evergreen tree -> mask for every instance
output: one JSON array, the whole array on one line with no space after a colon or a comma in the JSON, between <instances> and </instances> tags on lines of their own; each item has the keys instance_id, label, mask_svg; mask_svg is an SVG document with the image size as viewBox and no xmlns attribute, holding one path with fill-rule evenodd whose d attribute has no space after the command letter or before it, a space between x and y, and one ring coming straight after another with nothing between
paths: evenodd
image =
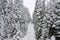
<instances>
[{"instance_id":1,"label":"evergreen tree","mask_svg":"<svg viewBox=\"0 0 60 40\"><path fill-rule=\"evenodd\" d=\"M37 40L47 40L47 38L51 38L52 35L56 35L54 34L55 30L52 28L56 28L53 26L60 27L56 25L60 24L59 22L60 20L59 21L60 17L60 9L59 11L60 7L60 3L59 5L60 1L60 0L50 0L49 3L48 1L46 5L45 2L46 4L46 0L42 1L44 0L37 0L36 3L36 5L33 17L34 27L36 35ZM43 6L42 7L42 5L43 5ZM58 29L57 28L57 30L58 30ZM57 33L56 32L56 34L57 34Z\"/></svg>"},{"instance_id":2,"label":"evergreen tree","mask_svg":"<svg viewBox=\"0 0 60 40\"><path fill-rule=\"evenodd\" d=\"M0 32L1 36L0 34L0 40L22 40L20 38L24 37L26 34L28 27L27 29L28 25L28 24L31 19L27 8L26 9L22 3L22 0L0 0ZM27 16L28 16L28 17L27 18ZM25 18L26 18L26 19L25 20ZM30 20L29 21L29 19L30 19Z\"/></svg>"},{"instance_id":3,"label":"evergreen tree","mask_svg":"<svg viewBox=\"0 0 60 40\"><path fill-rule=\"evenodd\" d=\"M45 39L44 36L45 38L45 34L46 32L45 33L46 29L45 31L47 24L45 21L46 20L45 13L45 1L47 0L37 0L36 3L35 12L34 10L33 18L34 26L36 37L37 40L44 40Z\"/></svg>"}]
</instances>

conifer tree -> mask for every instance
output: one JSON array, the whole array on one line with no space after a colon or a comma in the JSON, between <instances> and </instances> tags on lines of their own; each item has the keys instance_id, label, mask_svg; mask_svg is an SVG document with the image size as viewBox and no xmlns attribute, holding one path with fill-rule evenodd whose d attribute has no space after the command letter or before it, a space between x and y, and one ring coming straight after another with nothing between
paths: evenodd
<instances>
[{"instance_id":1,"label":"conifer tree","mask_svg":"<svg viewBox=\"0 0 60 40\"><path fill-rule=\"evenodd\" d=\"M31 18L30 19L30 15L27 8L24 7L23 2L22 0L0 0L0 32L1 36L0 34L0 40L22 40L19 38L23 38L25 36L28 29L28 24Z\"/></svg>"},{"instance_id":2,"label":"conifer tree","mask_svg":"<svg viewBox=\"0 0 60 40\"><path fill-rule=\"evenodd\" d=\"M54 33L55 31L52 29L54 27L54 28L59 26L56 25L60 24L59 21L60 21L59 19L60 19L60 10L59 10L60 9L60 4L59 3L60 3L60 0L50 0L49 2L47 2L47 4L45 4L46 3L46 0L43 1L43 0L38 0L36 2L35 10L33 15L34 29L35 29L36 38L37 40L47 40L47 38L51 38L52 35L54 35L55 36ZM43 6L42 5L43 5ZM55 27L54 26L55 26ZM58 29L57 30L58 30ZM56 34L57 34L57 33Z\"/></svg>"}]
</instances>

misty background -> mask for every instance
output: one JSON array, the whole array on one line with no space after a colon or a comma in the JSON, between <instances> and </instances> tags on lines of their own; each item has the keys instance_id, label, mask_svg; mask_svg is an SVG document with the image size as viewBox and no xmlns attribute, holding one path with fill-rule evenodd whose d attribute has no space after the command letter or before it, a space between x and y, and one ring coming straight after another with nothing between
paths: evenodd
<instances>
[{"instance_id":1,"label":"misty background","mask_svg":"<svg viewBox=\"0 0 60 40\"><path fill-rule=\"evenodd\" d=\"M22 37L22 40L37 40L35 38L35 34L34 27L32 23L29 23L28 26L28 30L26 35L23 39ZM28 8L31 18L34 18L32 16L34 11L35 5L36 0L23 0L23 5L27 8Z\"/></svg>"},{"instance_id":2,"label":"misty background","mask_svg":"<svg viewBox=\"0 0 60 40\"><path fill-rule=\"evenodd\" d=\"M31 18L35 7L35 4L36 0L23 0L23 3L25 7L27 7L30 13L31 16Z\"/></svg>"}]
</instances>

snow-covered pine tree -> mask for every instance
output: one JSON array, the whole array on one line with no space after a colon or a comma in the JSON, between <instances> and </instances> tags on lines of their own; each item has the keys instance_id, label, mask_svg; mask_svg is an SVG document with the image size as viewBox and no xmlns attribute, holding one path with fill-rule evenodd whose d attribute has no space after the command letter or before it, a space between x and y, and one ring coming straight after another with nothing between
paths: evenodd
<instances>
[{"instance_id":1,"label":"snow-covered pine tree","mask_svg":"<svg viewBox=\"0 0 60 40\"><path fill-rule=\"evenodd\" d=\"M59 34L60 30L60 0L50 0L50 5L48 9L48 13L52 14L50 15L51 19L50 17L51 20L50 21L52 24L50 28L49 31L49 36L51 37L53 34L56 38L56 40L60 40L60 32ZM49 3L48 4L49 6ZM54 23L52 23L52 22L53 22Z\"/></svg>"},{"instance_id":2,"label":"snow-covered pine tree","mask_svg":"<svg viewBox=\"0 0 60 40\"><path fill-rule=\"evenodd\" d=\"M31 19L28 11L27 8L26 9L22 3L22 0L0 0L0 40L22 40L20 38L24 37L26 34L28 27L29 19ZM28 16L28 17L27 18L27 16Z\"/></svg>"},{"instance_id":3,"label":"snow-covered pine tree","mask_svg":"<svg viewBox=\"0 0 60 40\"><path fill-rule=\"evenodd\" d=\"M60 3L60 0L50 0L49 2L48 0L45 1L45 0L44 0L45 2L43 2L43 0L38 0L36 1L36 7L35 7L34 15L33 15L34 29L35 29L36 36L37 40L48 40L46 38L51 38L52 35L54 35L56 37L56 36L54 32L56 32L56 34L58 34L59 29L57 29L58 31L55 30L53 28L56 28L60 26L56 26L60 24L59 22L60 20L59 19L60 19L60 4L59 4ZM48 1L47 4L45 4L46 3L46 1ZM45 4L43 7L42 4ZM44 8L44 10L42 10ZM42 36L42 39L41 39ZM59 36L57 35L57 36ZM41 3L42 2L42 3ZM42 10L42 11L41 10ZM42 15L41 14L42 14ZM41 21L40 21L41 20Z\"/></svg>"},{"instance_id":4,"label":"snow-covered pine tree","mask_svg":"<svg viewBox=\"0 0 60 40\"><path fill-rule=\"evenodd\" d=\"M45 40L46 36L47 26L45 14L45 1L47 0L36 0L36 4L35 9L33 16L34 27L35 31L36 37L37 40Z\"/></svg>"}]
</instances>

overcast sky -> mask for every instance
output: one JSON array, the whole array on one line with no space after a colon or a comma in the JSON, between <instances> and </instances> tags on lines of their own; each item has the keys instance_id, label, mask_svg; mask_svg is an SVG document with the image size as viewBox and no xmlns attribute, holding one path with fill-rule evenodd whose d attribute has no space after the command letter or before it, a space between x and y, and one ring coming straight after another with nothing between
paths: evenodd
<instances>
[{"instance_id":1,"label":"overcast sky","mask_svg":"<svg viewBox=\"0 0 60 40\"><path fill-rule=\"evenodd\" d=\"M24 2L25 8L26 6L29 10L31 17L34 10L36 0L23 0Z\"/></svg>"}]
</instances>

